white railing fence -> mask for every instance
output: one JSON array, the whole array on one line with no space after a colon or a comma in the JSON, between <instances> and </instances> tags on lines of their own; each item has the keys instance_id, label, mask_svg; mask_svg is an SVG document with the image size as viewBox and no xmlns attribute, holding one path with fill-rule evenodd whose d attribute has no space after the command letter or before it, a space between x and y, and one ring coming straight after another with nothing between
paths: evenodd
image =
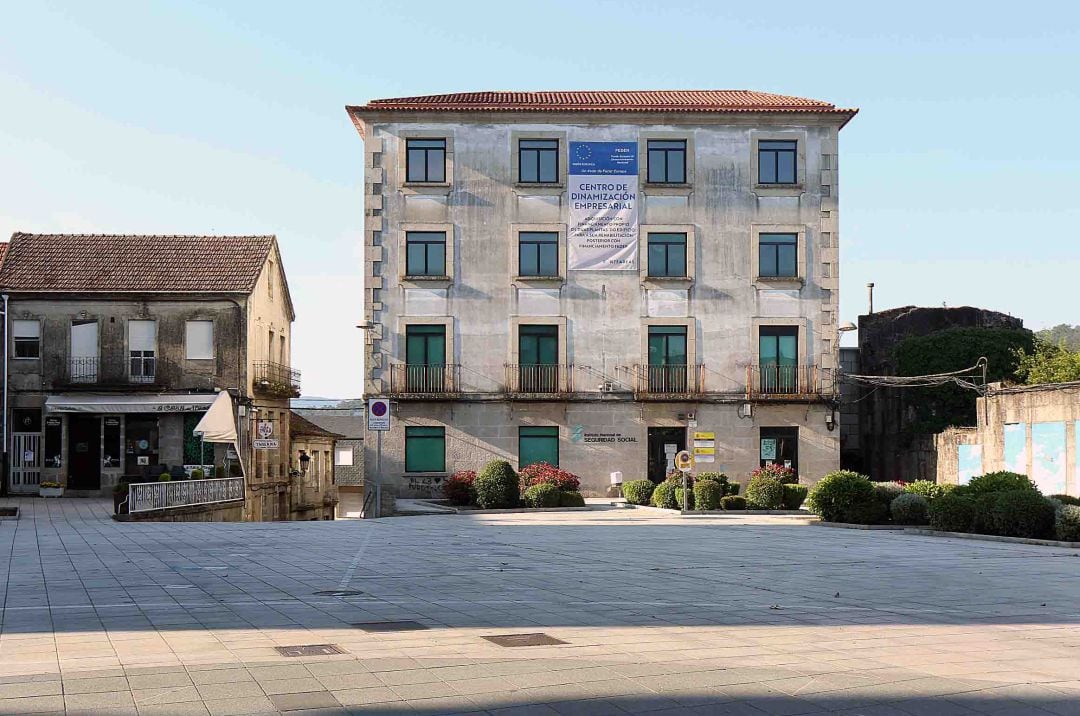
<instances>
[{"instance_id":1,"label":"white railing fence","mask_svg":"<svg viewBox=\"0 0 1080 716\"><path fill-rule=\"evenodd\" d=\"M129 485L128 508L130 513L210 504L241 500L245 499L245 478L241 477L145 483L134 483Z\"/></svg>"}]
</instances>

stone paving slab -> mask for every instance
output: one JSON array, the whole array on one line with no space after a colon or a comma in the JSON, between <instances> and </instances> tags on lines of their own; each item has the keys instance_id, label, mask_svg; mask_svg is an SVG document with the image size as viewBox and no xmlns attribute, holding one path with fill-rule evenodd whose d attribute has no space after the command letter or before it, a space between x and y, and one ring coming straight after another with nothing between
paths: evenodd
<instances>
[{"instance_id":1,"label":"stone paving slab","mask_svg":"<svg viewBox=\"0 0 1080 716\"><path fill-rule=\"evenodd\" d=\"M402 517L373 521L237 524L114 523L105 500L5 499L22 507L22 519L0 525L0 567L5 575L0 628L0 713L259 714L483 713L488 714L738 714L752 716L840 713L873 716L946 716L972 714L1080 716L1080 550L921 536L913 533L819 530L781 518L687 520L647 510ZM566 645L504 648L483 640L484 635L546 633ZM335 643L343 654L288 658L274 647ZM420 631L364 631L353 623L415 621L429 627Z\"/></svg>"}]
</instances>

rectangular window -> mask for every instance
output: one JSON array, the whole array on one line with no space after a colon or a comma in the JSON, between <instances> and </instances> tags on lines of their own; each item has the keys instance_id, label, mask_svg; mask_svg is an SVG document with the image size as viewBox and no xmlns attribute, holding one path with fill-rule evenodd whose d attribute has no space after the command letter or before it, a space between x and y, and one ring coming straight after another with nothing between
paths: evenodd
<instances>
[{"instance_id":1,"label":"rectangular window","mask_svg":"<svg viewBox=\"0 0 1080 716\"><path fill-rule=\"evenodd\" d=\"M519 276L553 277L559 275L558 232L519 232Z\"/></svg>"},{"instance_id":2,"label":"rectangular window","mask_svg":"<svg viewBox=\"0 0 1080 716\"><path fill-rule=\"evenodd\" d=\"M406 182L437 183L445 182L446 144L446 139L407 139L406 174Z\"/></svg>"},{"instance_id":3,"label":"rectangular window","mask_svg":"<svg viewBox=\"0 0 1080 716\"><path fill-rule=\"evenodd\" d=\"M559 353L557 325L520 325L519 330L519 378L521 391L535 393L557 393L558 383L558 357Z\"/></svg>"},{"instance_id":4,"label":"rectangular window","mask_svg":"<svg viewBox=\"0 0 1080 716\"><path fill-rule=\"evenodd\" d=\"M759 277L797 277L797 233L760 233L759 238Z\"/></svg>"},{"instance_id":5,"label":"rectangular window","mask_svg":"<svg viewBox=\"0 0 1080 716\"><path fill-rule=\"evenodd\" d=\"M687 144L686 140L647 140L648 166L647 173L648 183L664 183L679 184L686 183L686 164Z\"/></svg>"},{"instance_id":6,"label":"rectangular window","mask_svg":"<svg viewBox=\"0 0 1080 716\"><path fill-rule=\"evenodd\" d=\"M685 277L687 273L687 235L683 233L649 233L647 238L648 252L648 277Z\"/></svg>"},{"instance_id":7,"label":"rectangular window","mask_svg":"<svg viewBox=\"0 0 1080 716\"><path fill-rule=\"evenodd\" d=\"M763 467L769 464L777 464L791 468L798 473L798 427L761 427L759 434L759 465Z\"/></svg>"},{"instance_id":8,"label":"rectangular window","mask_svg":"<svg viewBox=\"0 0 1080 716\"><path fill-rule=\"evenodd\" d=\"M559 428L555 426L545 427L519 427L519 469L535 463L545 462L557 467L559 466Z\"/></svg>"},{"instance_id":9,"label":"rectangular window","mask_svg":"<svg viewBox=\"0 0 1080 716\"><path fill-rule=\"evenodd\" d=\"M798 328L794 326L761 326L759 330L760 391L764 393L789 394L797 392L798 380Z\"/></svg>"},{"instance_id":10,"label":"rectangular window","mask_svg":"<svg viewBox=\"0 0 1080 716\"><path fill-rule=\"evenodd\" d=\"M406 233L406 274L410 276L446 276L445 260L446 256L446 232L411 231Z\"/></svg>"},{"instance_id":11,"label":"rectangular window","mask_svg":"<svg viewBox=\"0 0 1080 716\"><path fill-rule=\"evenodd\" d=\"M443 427L416 426L407 426L405 430L405 472L445 472L445 433Z\"/></svg>"},{"instance_id":12,"label":"rectangular window","mask_svg":"<svg viewBox=\"0 0 1080 716\"><path fill-rule=\"evenodd\" d=\"M39 320L13 320L12 325L12 331L14 343L14 357L20 359L39 359L41 354L41 325Z\"/></svg>"},{"instance_id":13,"label":"rectangular window","mask_svg":"<svg viewBox=\"0 0 1080 716\"><path fill-rule=\"evenodd\" d=\"M648 384L650 392L665 393L676 393L687 392L687 328L683 326L650 326L648 330Z\"/></svg>"},{"instance_id":14,"label":"rectangular window","mask_svg":"<svg viewBox=\"0 0 1080 716\"><path fill-rule=\"evenodd\" d=\"M521 139L518 144L519 162L519 175L518 182L523 183L557 183L559 179L559 139Z\"/></svg>"},{"instance_id":15,"label":"rectangular window","mask_svg":"<svg viewBox=\"0 0 1080 716\"><path fill-rule=\"evenodd\" d=\"M155 381L156 371L156 321L150 320L130 320L128 324L129 362L129 374L131 382L142 382L149 383Z\"/></svg>"},{"instance_id":16,"label":"rectangular window","mask_svg":"<svg viewBox=\"0 0 1080 716\"><path fill-rule=\"evenodd\" d=\"M70 329L70 370L69 377L72 382L91 383L98 381L99 345L99 325L97 319L80 319L72 321Z\"/></svg>"},{"instance_id":17,"label":"rectangular window","mask_svg":"<svg viewBox=\"0 0 1080 716\"><path fill-rule=\"evenodd\" d=\"M349 447L335 447L335 464L339 466L353 466L353 450Z\"/></svg>"},{"instance_id":18,"label":"rectangular window","mask_svg":"<svg viewBox=\"0 0 1080 716\"><path fill-rule=\"evenodd\" d=\"M187 359L204 360L214 358L214 325L212 320L188 320L186 324L186 335L185 342Z\"/></svg>"},{"instance_id":19,"label":"rectangular window","mask_svg":"<svg viewBox=\"0 0 1080 716\"><path fill-rule=\"evenodd\" d=\"M445 389L446 337L446 327L442 325L406 325L406 389L410 392L441 392Z\"/></svg>"},{"instance_id":20,"label":"rectangular window","mask_svg":"<svg viewBox=\"0 0 1080 716\"><path fill-rule=\"evenodd\" d=\"M272 301L274 294L274 260L269 260L267 264L267 286L268 296Z\"/></svg>"},{"instance_id":21,"label":"rectangular window","mask_svg":"<svg viewBox=\"0 0 1080 716\"><path fill-rule=\"evenodd\" d=\"M797 184L797 140L758 140L758 166L759 172L758 183L763 184Z\"/></svg>"}]
</instances>

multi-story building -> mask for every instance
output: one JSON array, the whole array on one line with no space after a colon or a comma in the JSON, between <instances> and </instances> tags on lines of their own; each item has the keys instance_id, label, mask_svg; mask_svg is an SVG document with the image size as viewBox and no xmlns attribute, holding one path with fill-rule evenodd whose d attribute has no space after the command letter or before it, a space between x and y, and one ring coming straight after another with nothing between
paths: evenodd
<instances>
[{"instance_id":1,"label":"multi-story building","mask_svg":"<svg viewBox=\"0 0 1080 716\"><path fill-rule=\"evenodd\" d=\"M72 495L108 493L117 482L156 480L164 470L237 471L236 460L243 460L247 479L246 518L256 520L290 518L289 399L299 394L299 373L290 368L290 336L294 313L275 236L197 236L42 235L17 233L11 238L0 274L0 286L7 304L8 412L6 416L9 491L13 493L36 492L41 480L61 482ZM203 445L192 430L220 390L231 392L238 415L240 456L224 446Z\"/></svg>"},{"instance_id":2,"label":"multi-story building","mask_svg":"<svg viewBox=\"0 0 1080 716\"><path fill-rule=\"evenodd\" d=\"M404 495L436 492L444 476L499 456L519 466L542 459L581 475L585 492L604 493L617 470L624 480L663 477L676 450L693 449L698 469L716 469L740 476L769 461L792 465L808 483L839 466L835 372L838 360L838 132L857 112L820 101L749 91L675 91L667 92L484 92L386 99L346 108L365 144L365 394L393 398L393 423L376 461L369 443L366 476L396 484Z\"/></svg>"}]
</instances>

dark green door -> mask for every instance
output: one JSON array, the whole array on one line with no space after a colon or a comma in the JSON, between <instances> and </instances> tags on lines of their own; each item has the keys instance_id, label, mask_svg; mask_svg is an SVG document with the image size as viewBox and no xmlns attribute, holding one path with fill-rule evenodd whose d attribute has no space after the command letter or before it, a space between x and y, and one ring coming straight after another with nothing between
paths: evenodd
<instances>
[{"instance_id":1,"label":"dark green door","mask_svg":"<svg viewBox=\"0 0 1080 716\"><path fill-rule=\"evenodd\" d=\"M648 371L648 384L650 393L680 393L687 392L687 330L685 326L651 326L649 330L648 343L649 362Z\"/></svg>"},{"instance_id":2,"label":"dark green door","mask_svg":"<svg viewBox=\"0 0 1080 716\"><path fill-rule=\"evenodd\" d=\"M407 392L430 393L445 392L445 352L446 348L445 325L411 325L406 328L406 387Z\"/></svg>"},{"instance_id":3,"label":"dark green door","mask_svg":"<svg viewBox=\"0 0 1080 716\"><path fill-rule=\"evenodd\" d=\"M797 393L798 384L798 328L791 326L770 326L760 328L759 341L759 348L761 379L761 389L762 393L785 394Z\"/></svg>"},{"instance_id":4,"label":"dark green door","mask_svg":"<svg viewBox=\"0 0 1080 716\"><path fill-rule=\"evenodd\" d=\"M557 392L558 380L558 327L554 325L524 325L519 327L519 371L521 392L552 393Z\"/></svg>"}]
</instances>

